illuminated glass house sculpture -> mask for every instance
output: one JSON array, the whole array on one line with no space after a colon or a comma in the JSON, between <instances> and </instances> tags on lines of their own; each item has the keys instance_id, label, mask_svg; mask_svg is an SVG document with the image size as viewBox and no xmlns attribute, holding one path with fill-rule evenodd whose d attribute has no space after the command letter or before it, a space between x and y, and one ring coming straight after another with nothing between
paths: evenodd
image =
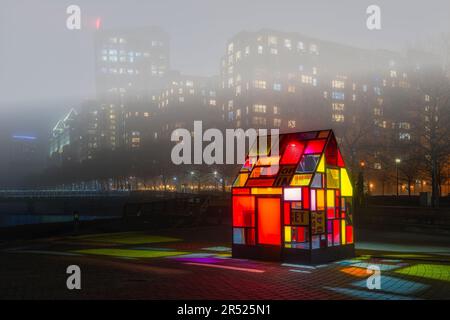
<instances>
[{"instance_id":1,"label":"illuminated glass house sculpture","mask_svg":"<svg viewBox=\"0 0 450 320\"><path fill-rule=\"evenodd\" d=\"M320 263L354 256L354 234L352 216L352 204L353 188L334 134L331 130L285 134L279 135L278 156L273 156L271 147L253 157L248 157L234 182L232 189L232 212L233 240L232 251L233 257L269 260L278 260L307 263Z\"/></svg>"}]
</instances>

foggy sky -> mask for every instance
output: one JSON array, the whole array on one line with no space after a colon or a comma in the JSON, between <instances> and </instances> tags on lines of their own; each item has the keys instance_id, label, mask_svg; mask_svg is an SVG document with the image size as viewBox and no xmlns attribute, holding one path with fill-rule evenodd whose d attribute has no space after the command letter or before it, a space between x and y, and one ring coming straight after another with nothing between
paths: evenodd
<instances>
[{"instance_id":1,"label":"foggy sky","mask_svg":"<svg viewBox=\"0 0 450 320\"><path fill-rule=\"evenodd\" d=\"M94 96L93 22L97 16L102 18L103 28L130 27L156 25L167 31L171 37L171 67L187 74L211 75L219 73L219 59L223 55L226 41L239 31L246 30L252 31L264 28L298 32L305 35L366 48L378 48L401 50L407 43L425 39L429 36L450 31L450 0L417 1L407 0L317 0L313 1L293 0L230 0L226 1L208 0L50 0L0 0L0 72L0 113L11 112L11 105L20 108L38 108L57 100L70 104ZM65 10L70 3L81 6L83 23L81 31L70 31L65 28L66 15ZM382 31L368 31L365 25L366 17L365 10L370 3L380 5L382 12Z\"/></svg>"}]
</instances>

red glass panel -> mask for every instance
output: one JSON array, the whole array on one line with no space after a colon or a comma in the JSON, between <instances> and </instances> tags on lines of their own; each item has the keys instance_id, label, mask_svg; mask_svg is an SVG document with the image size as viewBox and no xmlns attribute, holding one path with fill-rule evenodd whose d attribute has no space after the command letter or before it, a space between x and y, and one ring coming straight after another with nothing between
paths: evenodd
<instances>
[{"instance_id":1,"label":"red glass panel","mask_svg":"<svg viewBox=\"0 0 450 320\"><path fill-rule=\"evenodd\" d=\"M255 196L233 196L233 227L253 227L255 224Z\"/></svg>"},{"instance_id":2,"label":"red glass panel","mask_svg":"<svg viewBox=\"0 0 450 320\"><path fill-rule=\"evenodd\" d=\"M235 194L250 194L250 189L248 188L232 188L232 193Z\"/></svg>"},{"instance_id":3,"label":"red glass panel","mask_svg":"<svg viewBox=\"0 0 450 320\"><path fill-rule=\"evenodd\" d=\"M288 202L284 202L284 225L288 225L292 224L290 222L290 203Z\"/></svg>"},{"instance_id":4,"label":"red glass panel","mask_svg":"<svg viewBox=\"0 0 450 320\"><path fill-rule=\"evenodd\" d=\"M302 190L302 194L303 208L305 209L309 209L310 205L309 196L309 188L307 187L303 187Z\"/></svg>"},{"instance_id":5,"label":"red glass panel","mask_svg":"<svg viewBox=\"0 0 450 320\"><path fill-rule=\"evenodd\" d=\"M306 148L304 153L307 154L322 153L326 140L322 139L317 139L319 140L313 140L309 141Z\"/></svg>"},{"instance_id":6,"label":"red glass panel","mask_svg":"<svg viewBox=\"0 0 450 320\"><path fill-rule=\"evenodd\" d=\"M335 217L335 209L333 208L327 208L327 218L330 219L334 219Z\"/></svg>"},{"instance_id":7,"label":"red glass panel","mask_svg":"<svg viewBox=\"0 0 450 320\"><path fill-rule=\"evenodd\" d=\"M276 198L258 198L258 243L262 244L277 245L281 245L281 237L280 214L280 199Z\"/></svg>"},{"instance_id":8,"label":"red glass panel","mask_svg":"<svg viewBox=\"0 0 450 320\"><path fill-rule=\"evenodd\" d=\"M255 187L268 186L272 186L274 182L275 179L248 179L247 182L246 186L249 187Z\"/></svg>"},{"instance_id":9,"label":"red glass panel","mask_svg":"<svg viewBox=\"0 0 450 320\"><path fill-rule=\"evenodd\" d=\"M333 220L333 228L334 244L339 244L340 242L340 219L335 219L337 220Z\"/></svg>"},{"instance_id":10,"label":"red glass panel","mask_svg":"<svg viewBox=\"0 0 450 320\"><path fill-rule=\"evenodd\" d=\"M353 243L353 226L346 226L346 238L347 244L349 244Z\"/></svg>"},{"instance_id":11,"label":"red glass panel","mask_svg":"<svg viewBox=\"0 0 450 320\"><path fill-rule=\"evenodd\" d=\"M296 164L298 163L301 156L304 148L303 144L299 142L294 141L288 143L281 159L281 164Z\"/></svg>"},{"instance_id":12,"label":"red glass panel","mask_svg":"<svg viewBox=\"0 0 450 320\"><path fill-rule=\"evenodd\" d=\"M337 145L336 141L333 136L329 141L328 145L327 146L325 154L326 158L326 162L327 164L336 166L337 164L337 150L338 152Z\"/></svg>"},{"instance_id":13,"label":"red glass panel","mask_svg":"<svg viewBox=\"0 0 450 320\"><path fill-rule=\"evenodd\" d=\"M339 149L338 148L337 159L337 165L340 167L345 167L345 165L344 161L342 157L342 155Z\"/></svg>"}]
</instances>

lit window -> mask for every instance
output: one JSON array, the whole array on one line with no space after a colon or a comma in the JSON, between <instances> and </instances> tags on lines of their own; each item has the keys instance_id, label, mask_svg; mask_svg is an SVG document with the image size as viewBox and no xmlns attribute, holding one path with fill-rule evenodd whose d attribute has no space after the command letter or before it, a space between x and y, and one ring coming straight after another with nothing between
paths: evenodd
<instances>
[{"instance_id":1,"label":"lit window","mask_svg":"<svg viewBox=\"0 0 450 320\"><path fill-rule=\"evenodd\" d=\"M254 83L254 87L260 89L266 89L266 81L260 80L255 80Z\"/></svg>"},{"instance_id":2,"label":"lit window","mask_svg":"<svg viewBox=\"0 0 450 320\"><path fill-rule=\"evenodd\" d=\"M288 128L295 128L296 126L296 121L294 120L289 120L288 123Z\"/></svg>"},{"instance_id":3,"label":"lit window","mask_svg":"<svg viewBox=\"0 0 450 320\"><path fill-rule=\"evenodd\" d=\"M335 122L344 122L344 115L340 114L332 114L332 121Z\"/></svg>"},{"instance_id":4,"label":"lit window","mask_svg":"<svg viewBox=\"0 0 450 320\"><path fill-rule=\"evenodd\" d=\"M257 113L266 113L266 105L255 104L253 108L254 112Z\"/></svg>"},{"instance_id":5,"label":"lit window","mask_svg":"<svg viewBox=\"0 0 450 320\"><path fill-rule=\"evenodd\" d=\"M333 91L332 94L332 98L336 100L344 100L345 98L345 94L343 92L339 92Z\"/></svg>"},{"instance_id":6,"label":"lit window","mask_svg":"<svg viewBox=\"0 0 450 320\"><path fill-rule=\"evenodd\" d=\"M284 45L287 49L291 50L292 48L292 43L290 39L285 39L284 41Z\"/></svg>"},{"instance_id":7,"label":"lit window","mask_svg":"<svg viewBox=\"0 0 450 320\"><path fill-rule=\"evenodd\" d=\"M273 90L277 91L281 91L281 84L279 83L274 83L273 88Z\"/></svg>"}]
</instances>

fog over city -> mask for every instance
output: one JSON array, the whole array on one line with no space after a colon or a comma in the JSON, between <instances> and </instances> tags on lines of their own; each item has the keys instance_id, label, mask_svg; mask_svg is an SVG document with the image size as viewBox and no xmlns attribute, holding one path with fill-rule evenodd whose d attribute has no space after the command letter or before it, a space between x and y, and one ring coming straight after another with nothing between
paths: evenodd
<instances>
[{"instance_id":1,"label":"fog over city","mask_svg":"<svg viewBox=\"0 0 450 320\"><path fill-rule=\"evenodd\" d=\"M320 1L287 0L277 1L257 0L220 2L207 0L169 0L165 1L113 0L80 0L76 1L56 0L2 0L0 7L0 147L6 147L13 135L36 137L47 153L52 127L72 108L79 108L83 101L96 98L96 55L94 41L96 33L105 30L124 30L145 27L158 27L169 36L169 71L179 72L183 75L204 76L219 76L221 72L221 60L227 52L227 42L241 31L256 32L262 30L274 30L369 50L384 49L402 54L411 47L433 52L429 62L443 64L448 56L440 55L443 50L439 39L450 33L450 2L446 0L424 1L354 0L332 1ZM369 30L366 26L367 14L365 9L373 3L381 8L381 30ZM71 4L81 7L81 30L68 30L66 26L67 15L66 10ZM0 158L0 173L5 175L10 157L5 153ZM330 65L334 62L334 51L330 50L325 54ZM354 66L350 63L347 67L348 71Z\"/></svg>"}]
</instances>

